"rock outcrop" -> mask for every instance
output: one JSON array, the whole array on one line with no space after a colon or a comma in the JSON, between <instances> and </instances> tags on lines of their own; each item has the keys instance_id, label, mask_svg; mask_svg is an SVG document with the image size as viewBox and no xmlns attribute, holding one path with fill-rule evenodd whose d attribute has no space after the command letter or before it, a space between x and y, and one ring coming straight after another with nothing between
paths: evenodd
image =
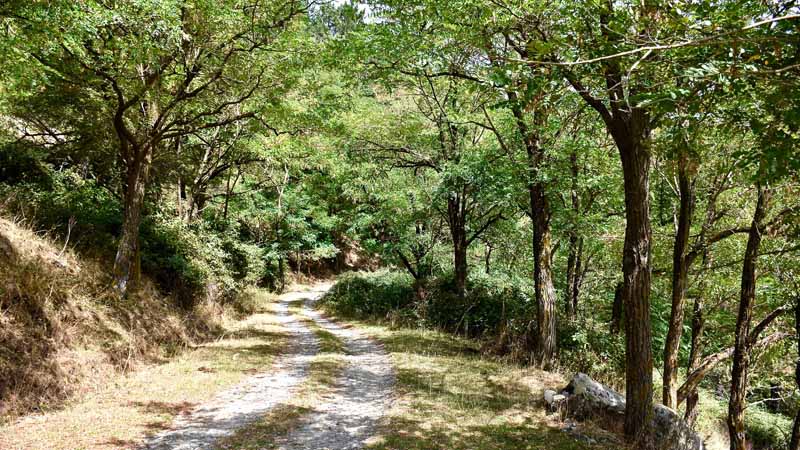
<instances>
[{"instance_id":1,"label":"rock outcrop","mask_svg":"<svg viewBox=\"0 0 800 450\"><path fill-rule=\"evenodd\" d=\"M624 425L625 399L622 395L582 373L578 373L566 387L559 392L547 389L544 393L544 399L550 411L580 420L590 419L611 431L621 433ZM676 412L659 404L654 406L652 421L656 446L659 450L704 450L704 445L700 436L686 424Z\"/></svg>"}]
</instances>

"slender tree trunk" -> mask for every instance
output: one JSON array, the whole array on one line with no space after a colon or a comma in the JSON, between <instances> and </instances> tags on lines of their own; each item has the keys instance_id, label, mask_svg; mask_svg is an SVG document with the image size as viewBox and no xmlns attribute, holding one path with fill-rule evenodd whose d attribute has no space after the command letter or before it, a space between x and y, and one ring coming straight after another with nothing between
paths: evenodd
<instances>
[{"instance_id":1,"label":"slender tree trunk","mask_svg":"<svg viewBox=\"0 0 800 450\"><path fill-rule=\"evenodd\" d=\"M177 217L182 220L184 216L183 205L184 201L186 197L185 183L184 183L182 178L179 177L177 185Z\"/></svg>"},{"instance_id":2,"label":"slender tree trunk","mask_svg":"<svg viewBox=\"0 0 800 450\"><path fill-rule=\"evenodd\" d=\"M535 360L543 367L551 367L557 352L556 331L556 296L554 287L551 263L552 257L552 248L550 222L552 214L546 192L546 186L538 177L545 159L545 152L540 143L539 130L543 126L546 112L541 108L536 109L531 116L534 125L530 128L519 105L515 105L512 109L520 135L524 141L527 154L528 187L533 228L532 238L534 263L534 288L537 307L537 332L534 340ZM515 93L509 93L512 100L517 98Z\"/></svg>"},{"instance_id":3,"label":"slender tree trunk","mask_svg":"<svg viewBox=\"0 0 800 450\"><path fill-rule=\"evenodd\" d=\"M691 373L697 367L702 349L702 337L705 323L703 308L703 301L702 297L697 297L694 302L692 321L692 330L690 354L688 365L687 373ZM685 421L692 427L696 420L698 412L696 408L699 400L699 394L697 389L692 389L687 396L684 417Z\"/></svg>"},{"instance_id":4,"label":"slender tree trunk","mask_svg":"<svg viewBox=\"0 0 800 450\"><path fill-rule=\"evenodd\" d=\"M569 245L567 267L567 280L565 294L565 311L568 317L574 318L577 311L577 301L578 297L577 292L580 284L581 270L580 254L582 249L582 238L579 237L576 223L581 213L581 205L578 187L579 168L577 151L573 150L570 154L570 161L571 183L570 193L572 210L574 217L572 227L569 233Z\"/></svg>"},{"instance_id":5,"label":"slender tree trunk","mask_svg":"<svg viewBox=\"0 0 800 450\"><path fill-rule=\"evenodd\" d=\"M582 284L586 270L583 266L584 262L583 257L583 238L579 236L575 264L575 272L573 278L573 284L571 290L572 313L574 317L578 312L579 297Z\"/></svg>"},{"instance_id":6,"label":"slender tree trunk","mask_svg":"<svg viewBox=\"0 0 800 450\"><path fill-rule=\"evenodd\" d=\"M795 299L795 334L797 342L797 357L795 367L795 382L797 387L800 388L800 297ZM794 419L788 450L800 450L800 409L798 409Z\"/></svg>"},{"instance_id":7,"label":"slender tree trunk","mask_svg":"<svg viewBox=\"0 0 800 450\"><path fill-rule=\"evenodd\" d=\"M673 249L672 300L671 310L664 350L663 389L662 403L673 410L677 408L678 370L678 357L683 326L685 297L688 285L688 269L689 263L687 255L693 211L694 195L694 189L693 182L690 177L688 156L684 153L680 156L679 167L679 179L680 203L678 223Z\"/></svg>"},{"instance_id":8,"label":"slender tree trunk","mask_svg":"<svg viewBox=\"0 0 800 450\"><path fill-rule=\"evenodd\" d=\"M575 313L573 305L573 291L577 275L577 270L576 266L578 239L576 233L570 233L567 262L566 279L566 286L564 298L564 309L567 316L571 318L575 316Z\"/></svg>"},{"instance_id":9,"label":"slender tree trunk","mask_svg":"<svg viewBox=\"0 0 800 450\"><path fill-rule=\"evenodd\" d=\"M698 295L695 299L693 305L690 352L687 368L687 373L691 373L698 367L703 349L703 336L705 325L705 318L703 306L705 291L705 277L700 285ZM697 418L697 406L699 399L699 394L696 388L687 393L684 418L688 425L693 426ZM712 258L707 248L703 254L703 264L707 273L710 269L712 264ZM678 404L680 404L680 397L678 397Z\"/></svg>"},{"instance_id":10,"label":"slender tree trunk","mask_svg":"<svg viewBox=\"0 0 800 450\"><path fill-rule=\"evenodd\" d=\"M231 193L231 182L232 174L229 172L227 177L226 184L224 200L223 209L223 220L227 221L229 208L229 204Z\"/></svg>"},{"instance_id":11,"label":"slender tree trunk","mask_svg":"<svg viewBox=\"0 0 800 450\"><path fill-rule=\"evenodd\" d=\"M176 208L177 216L179 219L183 220L183 204L186 197L185 183L182 177L179 174L177 182L177 204ZM180 138L175 138L174 142L175 146L174 150L176 154L180 159L181 156L181 151L182 147Z\"/></svg>"},{"instance_id":12,"label":"slender tree trunk","mask_svg":"<svg viewBox=\"0 0 800 450\"><path fill-rule=\"evenodd\" d=\"M746 440L744 418L744 412L746 401L750 352L750 327L752 319L752 312L755 300L756 280L756 267L762 235L760 225L766 215L770 194L768 189L758 184L758 197L753 219L748 236L748 240L743 262L741 284L740 301L735 332L735 340L727 423L729 429L731 450L746 450Z\"/></svg>"},{"instance_id":13,"label":"slender tree trunk","mask_svg":"<svg viewBox=\"0 0 800 450\"><path fill-rule=\"evenodd\" d=\"M493 247L487 244L486 246L485 263L485 271L487 275L491 273L491 256L493 249Z\"/></svg>"},{"instance_id":14,"label":"slender tree trunk","mask_svg":"<svg viewBox=\"0 0 800 450\"><path fill-rule=\"evenodd\" d=\"M131 152L132 157L128 163L124 193L124 205L122 229L113 269L114 287L118 294L123 296L131 289L137 288L139 271L139 230L141 222L146 188L151 162L151 153L149 148L141 148Z\"/></svg>"},{"instance_id":15,"label":"slender tree trunk","mask_svg":"<svg viewBox=\"0 0 800 450\"><path fill-rule=\"evenodd\" d=\"M468 273L467 252L468 245L465 218L463 212L463 199L457 194L448 198L448 223L450 230L453 248L454 275L455 291L459 298L464 298L466 294L466 282Z\"/></svg>"},{"instance_id":16,"label":"slender tree trunk","mask_svg":"<svg viewBox=\"0 0 800 450\"><path fill-rule=\"evenodd\" d=\"M620 332L621 328L623 312L623 302L622 298L623 286L623 282L618 282L615 289L613 304L612 307L612 314L610 326L610 334L617 334Z\"/></svg>"},{"instance_id":17,"label":"slender tree trunk","mask_svg":"<svg viewBox=\"0 0 800 450\"><path fill-rule=\"evenodd\" d=\"M275 236L275 240L278 246L279 253L278 262L278 271L280 292L285 291L286 277L285 272L284 257L285 253L282 233L283 213L283 198L287 183L289 171L287 166L285 166L285 175L283 179L283 183L276 187L277 196L275 221L273 225ZM226 188L226 198L225 217L227 220L227 210L228 198L232 189L229 174L229 179ZM239 175L237 172L237 179L234 181L233 186L238 181Z\"/></svg>"},{"instance_id":18,"label":"slender tree trunk","mask_svg":"<svg viewBox=\"0 0 800 450\"><path fill-rule=\"evenodd\" d=\"M464 298L466 294L466 284L468 268L467 261L467 249L466 240L460 236L458 237L454 236L454 278L456 294L461 298Z\"/></svg>"},{"instance_id":19,"label":"slender tree trunk","mask_svg":"<svg viewBox=\"0 0 800 450\"><path fill-rule=\"evenodd\" d=\"M530 190L531 202L534 221L533 242L534 261L535 295L537 302L538 328L537 326L536 353L537 363L545 368L549 368L553 365L557 350L556 339L556 296L553 284L551 262L552 257L551 252L550 209L543 187L540 183L535 183Z\"/></svg>"}]
</instances>

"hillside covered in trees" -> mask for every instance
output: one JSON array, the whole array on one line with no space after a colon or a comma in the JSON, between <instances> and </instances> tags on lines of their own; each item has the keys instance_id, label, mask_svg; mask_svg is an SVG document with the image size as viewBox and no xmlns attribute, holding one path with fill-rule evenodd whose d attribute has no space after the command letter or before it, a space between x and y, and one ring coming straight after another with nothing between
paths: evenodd
<instances>
[{"instance_id":1,"label":"hillside covered in trees","mask_svg":"<svg viewBox=\"0 0 800 450\"><path fill-rule=\"evenodd\" d=\"M800 3L788 0L663 1L411 0L309 2L305 0L5 0L0 5L0 407L0 448L264 448L356 448L454 448L672 448L660 436L652 408L660 403L712 448L800 450ZM272 393L223 433L224 440L179 447L173 435L222 389L267 379L272 366L303 375L295 385L276 375L268 382L288 403L271 408ZM547 415L541 392L560 388L579 371L625 395L624 412L615 420ZM324 434L348 424L366 430L346 436ZM235 416L247 404L221 403Z\"/></svg>"}]
</instances>

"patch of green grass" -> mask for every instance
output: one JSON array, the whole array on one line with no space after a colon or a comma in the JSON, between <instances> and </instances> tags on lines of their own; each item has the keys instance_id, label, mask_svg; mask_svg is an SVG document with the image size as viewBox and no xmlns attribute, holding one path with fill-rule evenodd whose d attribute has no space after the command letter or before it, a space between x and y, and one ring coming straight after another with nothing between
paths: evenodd
<instances>
[{"instance_id":1,"label":"patch of green grass","mask_svg":"<svg viewBox=\"0 0 800 450\"><path fill-rule=\"evenodd\" d=\"M303 322L315 335L319 341L320 349L320 353L347 354L345 343L339 338L329 331L323 328L310 318L303 314L303 308L304 300L296 300L289 303L289 309L293 314L297 315L299 320Z\"/></svg>"},{"instance_id":2,"label":"patch of green grass","mask_svg":"<svg viewBox=\"0 0 800 450\"><path fill-rule=\"evenodd\" d=\"M439 332L422 329L392 329L388 327L360 323L359 326L383 343L395 367L397 379L395 404L380 426L380 436L374 438L367 448L378 450L415 449L537 449L560 450L615 449L623 447L614 437L588 425L580 425L579 432L605 444L587 444L561 431L557 417L545 415L542 399L543 389L564 385L565 381L560 375L510 364L480 356L474 341Z\"/></svg>"}]
</instances>

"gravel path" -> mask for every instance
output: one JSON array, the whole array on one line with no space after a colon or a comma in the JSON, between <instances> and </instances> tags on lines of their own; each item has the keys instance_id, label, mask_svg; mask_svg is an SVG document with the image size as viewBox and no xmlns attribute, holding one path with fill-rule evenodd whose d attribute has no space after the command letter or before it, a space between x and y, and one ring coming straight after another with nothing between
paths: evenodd
<instances>
[{"instance_id":1,"label":"gravel path","mask_svg":"<svg viewBox=\"0 0 800 450\"><path fill-rule=\"evenodd\" d=\"M324 291L292 292L281 296L276 306L276 312L280 321L289 334L289 343L285 353L277 359L269 371L249 378L232 389L223 392L211 401L194 409L190 413L178 416L173 423L171 429L158 434L145 443L143 448L149 450L192 450L212 448L213 444L218 438L232 434L236 430L261 417L273 407L288 400L294 393L296 388L307 376L309 364L318 351L319 343L310 329L289 312L288 307L291 301L310 297L320 297Z\"/></svg>"},{"instance_id":2,"label":"gravel path","mask_svg":"<svg viewBox=\"0 0 800 450\"><path fill-rule=\"evenodd\" d=\"M143 448L149 450L189 450L210 449L218 438L232 434L238 429L261 417L271 409L288 400L307 377L309 364L319 350L319 343L312 331L288 311L289 302L304 299L304 314L319 325L344 341L348 353L345 357L347 365L331 394L326 396L327 402L318 406L301 421L300 425L277 442L282 450L340 450L361 448L369 438L374 436L377 423L391 405L393 387L395 379L389 357L382 347L355 329L341 327L323 317L311 307L330 286L318 286L315 291L293 292L281 296L276 308L278 316L290 335L290 342L285 354L279 357L270 371L250 378L236 387L219 395L212 401L176 418L171 429L152 437Z\"/></svg>"},{"instance_id":3,"label":"gravel path","mask_svg":"<svg viewBox=\"0 0 800 450\"><path fill-rule=\"evenodd\" d=\"M312 308L316 298L306 300L304 314L311 318L320 326L344 341L347 353L346 357L347 365L341 378L329 397L329 401L319 406L305 419L303 424L279 442L281 450L340 450L361 448L367 440L375 435L375 426L391 405L395 377L388 355L380 345L369 339L356 329L342 327L324 318Z\"/></svg>"}]
</instances>

